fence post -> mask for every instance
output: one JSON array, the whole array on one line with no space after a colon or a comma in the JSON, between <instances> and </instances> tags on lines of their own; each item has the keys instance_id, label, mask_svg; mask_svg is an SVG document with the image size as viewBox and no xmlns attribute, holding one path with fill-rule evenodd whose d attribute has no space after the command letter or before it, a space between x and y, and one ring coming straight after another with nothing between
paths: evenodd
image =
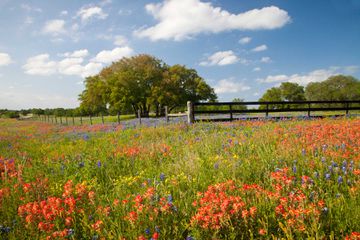
<instances>
[{"instance_id":1,"label":"fence post","mask_svg":"<svg viewBox=\"0 0 360 240\"><path fill-rule=\"evenodd\" d=\"M102 124L104 124L104 117L102 112L101 111Z\"/></svg>"},{"instance_id":2,"label":"fence post","mask_svg":"<svg viewBox=\"0 0 360 240\"><path fill-rule=\"evenodd\" d=\"M191 101L187 101L187 113L188 123L190 124L194 123L194 112L193 103Z\"/></svg>"},{"instance_id":3,"label":"fence post","mask_svg":"<svg viewBox=\"0 0 360 240\"><path fill-rule=\"evenodd\" d=\"M350 114L349 113L349 102L347 102L346 105L346 115Z\"/></svg>"},{"instance_id":4,"label":"fence post","mask_svg":"<svg viewBox=\"0 0 360 240\"><path fill-rule=\"evenodd\" d=\"M72 118L72 124L75 125L75 120L73 115Z\"/></svg>"},{"instance_id":5,"label":"fence post","mask_svg":"<svg viewBox=\"0 0 360 240\"><path fill-rule=\"evenodd\" d=\"M119 125L120 123L120 112L118 112L117 115L117 121Z\"/></svg>"},{"instance_id":6,"label":"fence post","mask_svg":"<svg viewBox=\"0 0 360 240\"><path fill-rule=\"evenodd\" d=\"M310 117L310 111L311 105L312 104L308 103L308 117Z\"/></svg>"},{"instance_id":7,"label":"fence post","mask_svg":"<svg viewBox=\"0 0 360 240\"><path fill-rule=\"evenodd\" d=\"M233 121L233 114L232 109L232 105L229 105L230 115L230 121Z\"/></svg>"},{"instance_id":8,"label":"fence post","mask_svg":"<svg viewBox=\"0 0 360 240\"><path fill-rule=\"evenodd\" d=\"M266 107L266 117L268 117L269 113L269 104L267 102Z\"/></svg>"},{"instance_id":9,"label":"fence post","mask_svg":"<svg viewBox=\"0 0 360 240\"><path fill-rule=\"evenodd\" d=\"M66 117L66 125L68 125L68 117L66 115L65 119Z\"/></svg>"},{"instance_id":10,"label":"fence post","mask_svg":"<svg viewBox=\"0 0 360 240\"><path fill-rule=\"evenodd\" d=\"M58 123L57 118L55 115L55 123L57 124Z\"/></svg>"},{"instance_id":11,"label":"fence post","mask_svg":"<svg viewBox=\"0 0 360 240\"><path fill-rule=\"evenodd\" d=\"M139 123L141 126L141 111L142 110L138 109L138 115Z\"/></svg>"},{"instance_id":12,"label":"fence post","mask_svg":"<svg viewBox=\"0 0 360 240\"><path fill-rule=\"evenodd\" d=\"M165 120L167 124L169 121L168 110L168 106L163 107L165 108ZM160 109L160 111L161 111L161 110Z\"/></svg>"},{"instance_id":13,"label":"fence post","mask_svg":"<svg viewBox=\"0 0 360 240\"><path fill-rule=\"evenodd\" d=\"M92 118L91 113L89 116L90 120L90 124L92 125Z\"/></svg>"},{"instance_id":14,"label":"fence post","mask_svg":"<svg viewBox=\"0 0 360 240\"><path fill-rule=\"evenodd\" d=\"M80 117L80 124L81 126L83 122L82 121L82 114Z\"/></svg>"}]
</instances>

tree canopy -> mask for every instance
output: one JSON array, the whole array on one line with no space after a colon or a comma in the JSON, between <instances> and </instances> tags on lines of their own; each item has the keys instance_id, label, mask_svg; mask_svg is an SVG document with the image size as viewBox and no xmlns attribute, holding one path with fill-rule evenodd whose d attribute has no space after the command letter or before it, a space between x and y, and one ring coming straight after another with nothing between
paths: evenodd
<instances>
[{"instance_id":1,"label":"tree canopy","mask_svg":"<svg viewBox=\"0 0 360 240\"><path fill-rule=\"evenodd\" d=\"M301 86L296 83L284 82L278 87L273 87L267 90L264 94L259 100L260 101L306 101L304 100L313 101L318 101L327 100L331 101L352 100L360 100L360 81L355 78L351 76L338 75L330 77L326 80L321 82L312 82L308 84L305 88ZM272 104L271 108L275 108L280 107Z\"/></svg>"},{"instance_id":2,"label":"tree canopy","mask_svg":"<svg viewBox=\"0 0 360 240\"><path fill-rule=\"evenodd\" d=\"M160 114L159 105L163 106L167 105L170 110L178 106L186 104L186 101L214 101L217 97L213 89L197 73L195 69L189 69L182 65L169 66L161 60L149 55L143 54L129 58L124 58L103 69L99 74L86 78L85 83L85 89L79 96L82 108L90 112L97 112L105 110L109 107L111 111L129 111L131 108L135 113L140 110L142 116L148 116L151 109Z\"/></svg>"},{"instance_id":3,"label":"tree canopy","mask_svg":"<svg viewBox=\"0 0 360 240\"><path fill-rule=\"evenodd\" d=\"M338 76L333 76L322 82L317 82L309 83L306 87L305 92L305 96L307 100L311 100L315 101L320 100L339 101L344 100L360 100L360 81L355 78L351 76L337 75Z\"/></svg>"}]
</instances>

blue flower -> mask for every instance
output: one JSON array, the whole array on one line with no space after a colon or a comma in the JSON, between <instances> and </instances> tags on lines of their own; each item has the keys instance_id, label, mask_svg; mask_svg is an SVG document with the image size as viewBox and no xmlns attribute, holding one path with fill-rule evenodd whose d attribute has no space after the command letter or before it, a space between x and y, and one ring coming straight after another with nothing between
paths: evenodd
<instances>
[{"instance_id":1,"label":"blue flower","mask_svg":"<svg viewBox=\"0 0 360 240\"><path fill-rule=\"evenodd\" d=\"M339 176L338 179L338 184L339 184L343 183L343 179L342 176Z\"/></svg>"},{"instance_id":2,"label":"blue flower","mask_svg":"<svg viewBox=\"0 0 360 240\"><path fill-rule=\"evenodd\" d=\"M97 167L99 167L100 169L101 165L102 165L100 159L97 163Z\"/></svg>"},{"instance_id":3,"label":"blue flower","mask_svg":"<svg viewBox=\"0 0 360 240\"><path fill-rule=\"evenodd\" d=\"M295 165L294 165L292 169L292 170L295 174L297 171L297 169Z\"/></svg>"},{"instance_id":4,"label":"blue flower","mask_svg":"<svg viewBox=\"0 0 360 240\"><path fill-rule=\"evenodd\" d=\"M145 230L145 234L149 235L151 233L149 228L148 228Z\"/></svg>"},{"instance_id":5,"label":"blue flower","mask_svg":"<svg viewBox=\"0 0 360 240\"><path fill-rule=\"evenodd\" d=\"M78 165L80 169L81 168L85 166L85 163L84 162L80 162Z\"/></svg>"},{"instance_id":6,"label":"blue flower","mask_svg":"<svg viewBox=\"0 0 360 240\"><path fill-rule=\"evenodd\" d=\"M325 179L328 180L330 180L331 175L329 174L331 173L326 173L325 175Z\"/></svg>"},{"instance_id":7,"label":"blue flower","mask_svg":"<svg viewBox=\"0 0 360 240\"><path fill-rule=\"evenodd\" d=\"M169 195L168 198L168 202L171 203L172 203L173 199L172 195Z\"/></svg>"},{"instance_id":8,"label":"blue flower","mask_svg":"<svg viewBox=\"0 0 360 240\"><path fill-rule=\"evenodd\" d=\"M306 150L304 149L302 149L302 155L305 156L306 154Z\"/></svg>"},{"instance_id":9,"label":"blue flower","mask_svg":"<svg viewBox=\"0 0 360 240\"><path fill-rule=\"evenodd\" d=\"M165 175L166 174L162 173L160 175L160 180L163 181L165 180Z\"/></svg>"}]
</instances>

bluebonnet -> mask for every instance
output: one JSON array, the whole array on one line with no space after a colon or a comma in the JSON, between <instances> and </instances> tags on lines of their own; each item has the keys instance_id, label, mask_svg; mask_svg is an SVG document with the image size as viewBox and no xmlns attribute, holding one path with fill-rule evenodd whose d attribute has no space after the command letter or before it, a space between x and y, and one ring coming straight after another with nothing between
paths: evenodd
<instances>
[{"instance_id":1,"label":"bluebonnet","mask_svg":"<svg viewBox=\"0 0 360 240\"><path fill-rule=\"evenodd\" d=\"M83 136L83 140L87 141L87 140L91 139L90 138L88 134L84 134Z\"/></svg>"},{"instance_id":2,"label":"bluebonnet","mask_svg":"<svg viewBox=\"0 0 360 240\"><path fill-rule=\"evenodd\" d=\"M338 182L339 184L343 183L343 179L342 176L339 176L338 178Z\"/></svg>"},{"instance_id":3,"label":"bluebonnet","mask_svg":"<svg viewBox=\"0 0 360 240\"><path fill-rule=\"evenodd\" d=\"M163 181L165 180L165 175L166 174L162 173L160 175L160 180Z\"/></svg>"},{"instance_id":4,"label":"bluebonnet","mask_svg":"<svg viewBox=\"0 0 360 240\"><path fill-rule=\"evenodd\" d=\"M295 174L297 171L297 169L295 165L294 165L292 169L292 170Z\"/></svg>"},{"instance_id":5,"label":"bluebonnet","mask_svg":"<svg viewBox=\"0 0 360 240\"><path fill-rule=\"evenodd\" d=\"M219 163L217 161L214 165L214 169L218 169L219 167Z\"/></svg>"},{"instance_id":6,"label":"bluebonnet","mask_svg":"<svg viewBox=\"0 0 360 240\"><path fill-rule=\"evenodd\" d=\"M149 235L151 233L149 228L148 227L145 231L146 234Z\"/></svg>"},{"instance_id":7,"label":"bluebonnet","mask_svg":"<svg viewBox=\"0 0 360 240\"><path fill-rule=\"evenodd\" d=\"M304 149L302 149L302 155L305 156L306 154L306 150Z\"/></svg>"},{"instance_id":8,"label":"bluebonnet","mask_svg":"<svg viewBox=\"0 0 360 240\"><path fill-rule=\"evenodd\" d=\"M172 195L169 195L168 198L168 202L171 203L172 203L173 199Z\"/></svg>"},{"instance_id":9,"label":"bluebonnet","mask_svg":"<svg viewBox=\"0 0 360 240\"><path fill-rule=\"evenodd\" d=\"M100 169L101 165L102 165L100 159L97 163L97 167L99 167Z\"/></svg>"},{"instance_id":10,"label":"bluebonnet","mask_svg":"<svg viewBox=\"0 0 360 240\"><path fill-rule=\"evenodd\" d=\"M85 163L84 162L80 162L78 165L80 169L81 168L85 166Z\"/></svg>"},{"instance_id":11,"label":"bluebonnet","mask_svg":"<svg viewBox=\"0 0 360 240\"><path fill-rule=\"evenodd\" d=\"M330 180L330 175L331 177L330 173L326 173L325 175L325 179L328 180Z\"/></svg>"}]
</instances>

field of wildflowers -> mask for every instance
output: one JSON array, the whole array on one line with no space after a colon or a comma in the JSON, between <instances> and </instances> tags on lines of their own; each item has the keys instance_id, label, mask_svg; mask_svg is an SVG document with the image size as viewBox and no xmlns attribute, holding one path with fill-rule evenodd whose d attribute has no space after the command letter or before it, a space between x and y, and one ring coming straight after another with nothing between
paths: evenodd
<instances>
[{"instance_id":1,"label":"field of wildflowers","mask_svg":"<svg viewBox=\"0 0 360 240\"><path fill-rule=\"evenodd\" d=\"M281 122L265 121L242 121L230 123L200 123L192 125L181 123L160 126L129 128L122 125L58 126L44 123L0 119L0 239L187 239L360 239L360 118L339 118L318 120L290 120Z\"/></svg>"}]
</instances>

